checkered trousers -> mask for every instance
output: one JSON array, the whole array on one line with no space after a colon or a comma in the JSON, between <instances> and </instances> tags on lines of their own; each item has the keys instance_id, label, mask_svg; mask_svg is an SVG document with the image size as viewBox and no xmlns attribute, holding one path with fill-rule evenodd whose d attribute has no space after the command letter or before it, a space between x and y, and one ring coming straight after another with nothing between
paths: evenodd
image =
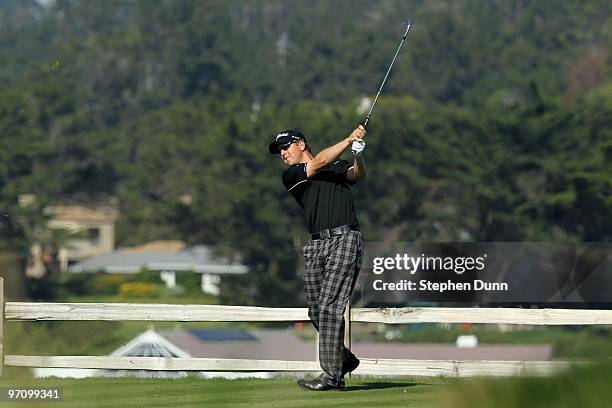
<instances>
[{"instance_id":1,"label":"checkered trousers","mask_svg":"<svg viewBox=\"0 0 612 408\"><path fill-rule=\"evenodd\" d=\"M319 332L319 358L321 367L324 372L323 376L330 382L337 383L342 380L342 363L348 352L344 347L344 320L343 315L356 281L362 263L362 248L363 244L361 232L357 231L351 231L347 233L325 239L311 240L301 249L305 260L305 289L309 312L309 316L314 326Z\"/></svg>"}]
</instances>

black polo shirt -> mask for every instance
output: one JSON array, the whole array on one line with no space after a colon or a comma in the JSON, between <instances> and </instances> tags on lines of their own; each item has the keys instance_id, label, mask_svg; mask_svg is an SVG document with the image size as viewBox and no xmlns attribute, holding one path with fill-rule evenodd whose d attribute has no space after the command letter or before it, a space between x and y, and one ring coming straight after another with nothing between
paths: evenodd
<instances>
[{"instance_id":1,"label":"black polo shirt","mask_svg":"<svg viewBox=\"0 0 612 408\"><path fill-rule=\"evenodd\" d=\"M306 175L306 163L291 165L283 174L282 179L285 186L305 212L306 223L311 234L319 231L344 225L358 224L351 189L354 182L347 181L346 174L351 165L347 160L339 160L322 168L309 180Z\"/></svg>"}]
</instances>

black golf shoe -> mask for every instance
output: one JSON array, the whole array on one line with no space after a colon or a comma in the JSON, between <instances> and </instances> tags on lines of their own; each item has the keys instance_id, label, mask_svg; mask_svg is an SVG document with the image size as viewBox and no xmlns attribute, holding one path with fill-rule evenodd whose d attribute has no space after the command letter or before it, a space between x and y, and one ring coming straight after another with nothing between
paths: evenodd
<instances>
[{"instance_id":1,"label":"black golf shoe","mask_svg":"<svg viewBox=\"0 0 612 408\"><path fill-rule=\"evenodd\" d=\"M355 355L351 353L349 357L345 360L343 361L342 370L342 376L353 371L359 366L360 362L360 361Z\"/></svg>"},{"instance_id":2,"label":"black golf shoe","mask_svg":"<svg viewBox=\"0 0 612 408\"><path fill-rule=\"evenodd\" d=\"M345 385L344 381L341 381L337 384L333 384L319 377L311 380L300 379L297 382L298 385L303 388L310 391L328 391L332 390L337 391L342 391L345 389Z\"/></svg>"}]
</instances>

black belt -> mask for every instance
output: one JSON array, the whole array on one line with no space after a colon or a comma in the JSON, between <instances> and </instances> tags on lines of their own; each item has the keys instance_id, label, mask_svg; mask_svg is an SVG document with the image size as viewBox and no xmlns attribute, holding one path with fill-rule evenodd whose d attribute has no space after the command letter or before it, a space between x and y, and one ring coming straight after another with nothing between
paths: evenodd
<instances>
[{"instance_id":1,"label":"black belt","mask_svg":"<svg viewBox=\"0 0 612 408\"><path fill-rule=\"evenodd\" d=\"M334 236L338 236L347 233L351 231L360 231L359 225L343 225L336 228L322 230L316 233L311 234L311 240L326 239Z\"/></svg>"}]
</instances>

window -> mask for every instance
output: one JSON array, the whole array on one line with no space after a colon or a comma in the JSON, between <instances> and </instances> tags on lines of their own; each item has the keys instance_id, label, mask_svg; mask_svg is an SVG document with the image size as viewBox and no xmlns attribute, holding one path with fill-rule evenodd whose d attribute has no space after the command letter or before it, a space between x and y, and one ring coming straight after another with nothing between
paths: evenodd
<instances>
[{"instance_id":1,"label":"window","mask_svg":"<svg viewBox=\"0 0 612 408\"><path fill-rule=\"evenodd\" d=\"M100 232L99 228L88 228L87 231L86 236L89 242L93 245L98 245L100 240Z\"/></svg>"}]
</instances>

